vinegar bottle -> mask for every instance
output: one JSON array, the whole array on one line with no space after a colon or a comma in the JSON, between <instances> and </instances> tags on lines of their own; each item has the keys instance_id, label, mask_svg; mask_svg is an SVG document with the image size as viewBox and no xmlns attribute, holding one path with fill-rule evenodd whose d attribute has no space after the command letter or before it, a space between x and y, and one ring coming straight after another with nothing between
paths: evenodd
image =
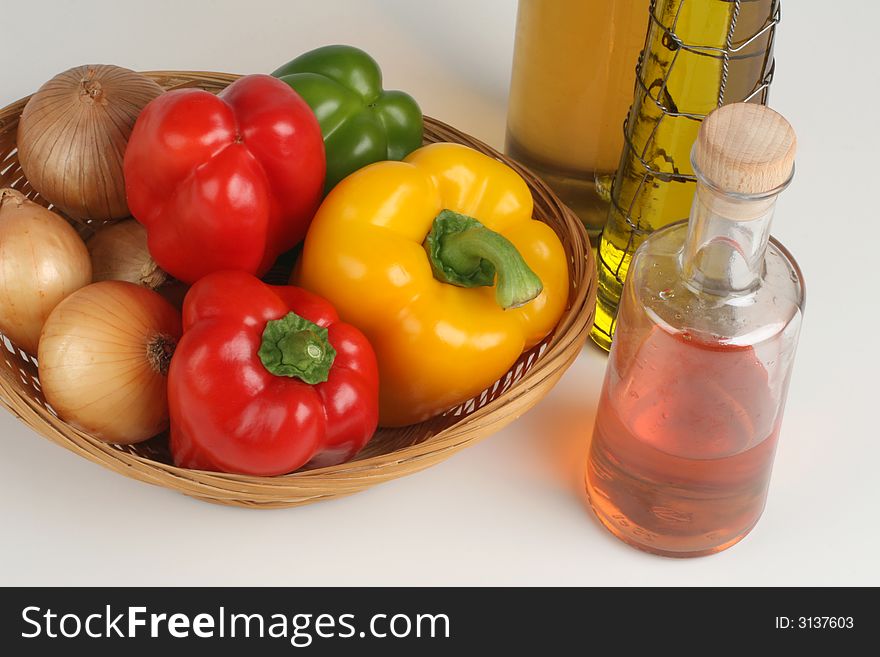
<instances>
[{"instance_id":1,"label":"vinegar bottle","mask_svg":"<svg viewBox=\"0 0 880 657\"><path fill-rule=\"evenodd\" d=\"M704 119L691 155L697 183L689 220L652 233L635 253L622 294L616 335L613 341L588 458L586 483L591 505L602 523L616 536L631 545L661 555L682 557L712 554L735 544L751 530L763 511L804 307L804 286L800 270L790 254L769 235L776 197L790 182L797 138L785 118L765 106L741 103L722 106Z\"/></svg>"}]
</instances>

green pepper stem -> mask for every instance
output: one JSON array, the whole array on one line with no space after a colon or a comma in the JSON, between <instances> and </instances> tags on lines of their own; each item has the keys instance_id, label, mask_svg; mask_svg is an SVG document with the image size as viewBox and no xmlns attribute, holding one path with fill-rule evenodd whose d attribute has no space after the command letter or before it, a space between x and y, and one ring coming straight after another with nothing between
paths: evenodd
<instances>
[{"instance_id":1,"label":"green pepper stem","mask_svg":"<svg viewBox=\"0 0 880 657\"><path fill-rule=\"evenodd\" d=\"M337 353L328 340L328 330L290 311L284 318L269 321L264 329L258 355L265 368L274 375L298 378L311 385L326 381Z\"/></svg>"},{"instance_id":2,"label":"green pepper stem","mask_svg":"<svg viewBox=\"0 0 880 657\"><path fill-rule=\"evenodd\" d=\"M444 209L434 220L432 228L424 243L435 277L442 282L463 287L494 286L497 304L504 310L521 306L537 297L543 289L541 280L528 266L514 245L502 235L487 228L472 217Z\"/></svg>"}]
</instances>

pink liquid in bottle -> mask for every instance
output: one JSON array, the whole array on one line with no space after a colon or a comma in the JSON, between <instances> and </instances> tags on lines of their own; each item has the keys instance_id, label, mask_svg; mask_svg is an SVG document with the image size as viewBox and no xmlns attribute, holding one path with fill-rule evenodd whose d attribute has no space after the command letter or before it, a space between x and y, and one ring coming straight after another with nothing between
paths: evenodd
<instances>
[{"instance_id":1,"label":"pink liquid in bottle","mask_svg":"<svg viewBox=\"0 0 880 657\"><path fill-rule=\"evenodd\" d=\"M764 509L782 412L769 387L767 370L751 348L704 341L688 334L673 334L656 325L649 331L632 359L624 359L626 371L618 371L617 359L611 359L601 397L588 462L586 479L592 505L601 522L620 539L641 549L668 556L696 556L718 552L739 541L754 526Z\"/></svg>"}]
</instances>

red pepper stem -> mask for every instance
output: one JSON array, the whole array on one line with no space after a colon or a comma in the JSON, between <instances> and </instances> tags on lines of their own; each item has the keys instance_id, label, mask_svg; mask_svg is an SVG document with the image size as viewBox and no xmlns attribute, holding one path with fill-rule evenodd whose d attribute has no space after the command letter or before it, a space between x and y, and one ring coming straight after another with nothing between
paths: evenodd
<instances>
[{"instance_id":1,"label":"red pepper stem","mask_svg":"<svg viewBox=\"0 0 880 657\"><path fill-rule=\"evenodd\" d=\"M311 385L327 381L336 353L328 338L328 330L290 311L284 318L269 321L264 329L258 355L265 368L274 375L297 378Z\"/></svg>"},{"instance_id":2,"label":"red pepper stem","mask_svg":"<svg viewBox=\"0 0 880 657\"><path fill-rule=\"evenodd\" d=\"M504 236L485 227L474 218L449 210L443 210L434 220L432 228L424 243L435 278L443 282L463 287L494 286L497 304L504 310L521 306L536 298L543 289L541 280L529 267L515 246Z\"/></svg>"}]
</instances>

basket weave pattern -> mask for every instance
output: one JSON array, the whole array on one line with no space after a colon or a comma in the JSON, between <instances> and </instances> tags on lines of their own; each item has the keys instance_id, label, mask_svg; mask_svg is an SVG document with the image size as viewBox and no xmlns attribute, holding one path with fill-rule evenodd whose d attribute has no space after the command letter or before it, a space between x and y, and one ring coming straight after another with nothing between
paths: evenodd
<instances>
[{"instance_id":1,"label":"basket weave pattern","mask_svg":"<svg viewBox=\"0 0 880 657\"><path fill-rule=\"evenodd\" d=\"M452 142L464 144L491 156L514 168L527 182L535 200L534 216L550 225L561 239L568 259L570 283L569 304L554 332L538 345L521 356L502 379L476 397L442 415L422 423L398 429L380 429L356 459L348 463L275 477L256 477L181 469L171 463L165 434L141 444L126 446L108 445L68 425L51 411L41 393L37 362L1 335L0 402L24 423L57 444L121 474L208 501L231 505L266 508L294 506L355 493L371 486L421 470L504 427L538 402L552 387L579 354L592 324L596 290L595 266L581 221L534 174L481 142L437 120L425 116L425 143ZM16 157L16 128L27 97L0 110L0 187L12 187L48 207L26 180ZM159 71L145 73L166 89L193 87L218 92L240 76L209 72ZM286 280L287 271L275 270L270 278ZM93 227L72 222L84 234L91 232Z\"/></svg>"}]
</instances>

